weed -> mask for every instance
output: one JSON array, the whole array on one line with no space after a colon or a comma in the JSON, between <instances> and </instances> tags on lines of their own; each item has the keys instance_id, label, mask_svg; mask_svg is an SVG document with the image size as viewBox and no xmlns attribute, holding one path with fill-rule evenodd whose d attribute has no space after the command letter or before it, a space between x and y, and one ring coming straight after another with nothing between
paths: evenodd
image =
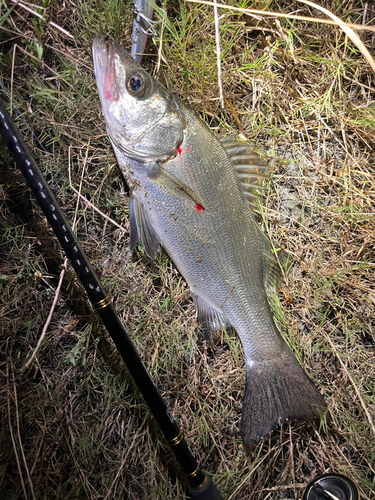
<instances>
[{"instance_id":1,"label":"weed","mask_svg":"<svg viewBox=\"0 0 375 500\"><path fill-rule=\"evenodd\" d=\"M78 237L115 304L139 351L193 450L227 499L299 499L309 479L329 469L350 476L358 483L363 499L374 498L374 382L375 378L374 269L374 75L357 48L337 27L294 19L273 18L220 10L222 84L227 106L222 110L219 101L213 8L186 2L164 2L156 14L161 22L158 35L149 43L145 64L174 94L186 99L217 134L235 135L240 129L264 158L270 158L271 172L264 189L261 225L275 248L286 251L290 268L273 303L275 320L307 373L314 379L329 403L332 422L323 421L321 429L289 422L249 450L243 448L238 431L244 382L244 362L240 342L232 331L219 332L208 347L198 327L188 287L164 252L152 263L140 248L131 256L128 246L128 204L126 190L107 137L94 80L90 47L93 34L99 32L130 48L131 18L130 2L90 0L70 2L40 1L34 9L43 19L21 6L2 1L0 15L2 84L21 113L13 109L14 118L71 223L76 217ZM103 329L69 267L46 336L29 371L22 368L36 346L52 305L64 255L3 146L0 174L0 417L0 497L9 500L20 498L108 499L114 498L148 499L185 498L180 473L168 448L113 345ZM324 1L324 6L350 22L373 25L375 13L370 3ZM281 0L239 2L243 6L290 14L297 6ZM374 48L374 32L360 31L359 35L370 51ZM298 15L310 17L317 14L311 7L299 2ZM85 204L72 188L78 190L92 205Z\"/></svg>"}]
</instances>

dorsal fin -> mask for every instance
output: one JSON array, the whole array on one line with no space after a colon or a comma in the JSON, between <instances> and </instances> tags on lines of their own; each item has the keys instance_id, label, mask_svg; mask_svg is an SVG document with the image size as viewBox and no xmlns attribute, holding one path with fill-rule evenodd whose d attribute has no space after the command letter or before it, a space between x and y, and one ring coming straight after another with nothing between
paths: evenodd
<instances>
[{"instance_id":1,"label":"dorsal fin","mask_svg":"<svg viewBox=\"0 0 375 500\"><path fill-rule=\"evenodd\" d=\"M267 173L267 163L252 149L250 145L240 140L233 138L220 139L220 141L236 170L246 198L249 203L251 210L258 215L259 213L257 202L260 201L262 185ZM271 243L259 228L263 268L264 284L267 294L272 294L276 292L276 289L282 277L282 272L278 261L275 255ZM286 259L283 250L277 253L282 264Z\"/></svg>"},{"instance_id":2,"label":"dorsal fin","mask_svg":"<svg viewBox=\"0 0 375 500\"><path fill-rule=\"evenodd\" d=\"M271 244L263 232L259 230L260 236L260 243L262 259L263 275L264 286L268 295L272 295L274 294L282 278L282 270L279 263L284 264L286 261L286 252L282 250L278 251L276 256Z\"/></svg>"},{"instance_id":3,"label":"dorsal fin","mask_svg":"<svg viewBox=\"0 0 375 500\"><path fill-rule=\"evenodd\" d=\"M225 139L221 139L220 141L233 165L236 170L246 198L251 208L254 212L258 212L257 203L261 196L260 191L262 188L262 184L266 176L267 163L262 159L261 159L257 153L253 151L250 145L242 141L231 138L227 138Z\"/></svg>"}]
</instances>

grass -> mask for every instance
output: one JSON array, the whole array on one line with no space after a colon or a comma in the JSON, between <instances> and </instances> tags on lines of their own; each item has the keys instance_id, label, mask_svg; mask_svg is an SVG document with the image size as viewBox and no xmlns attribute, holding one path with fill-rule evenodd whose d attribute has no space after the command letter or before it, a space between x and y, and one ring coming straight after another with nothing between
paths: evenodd
<instances>
[{"instance_id":1,"label":"grass","mask_svg":"<svg viewBox=\"0 0 375 500\"><path fill-rule=\"evenodd\" d=\"M276 248L285 248L291 265L274 306L276 322L307 372L318 385L328 401L333 419L327 433L302 423L288 424L248 450L243 447L238 433L244 381L243 353L234 332L219 332L208 347L198 329L188 287L164 253L152 263L140 248L131 256L128 247L128 199L105 130L92 69L91 39L98 30L130 48L131 22L130 5L117 0L62 2L44 2L46 21L38 20L21 6L1 2L1 81L22 115L12 114L71 223L76 219L77 233L150 371L203 468L211 474L225 498L261 500L300 499L308 480L327 470L344 473L357 481L363 499L371 500L375 495L374 410L375 351L374 206L374 74L350 40L336 27L293 19L255 18L220 10L220 35L224 97L232 104L221 109L218 96L214 18L210 7L174 1L161 3L167 14L159 27L159 34L150 42L145 64L171 91L186 99L218 135L236 135L240 129L271 166L262 207L263 225ZM151 499L184 498L184 486L174 459L144 403L69 267L66 271L50 325L30 370L22 367L36 347L54 299L65 256L3 145L0 150L0 380L0 497L6 499ZM374 25L375 13L370 3L324 0L323 5L347 22L358 23ZM272 0L242 6L313 17L322 15L308 5ZM360 31L361 39L374 54L375 32ZM78 201L72 184L92 205ZM50 22L71 33L73 39ZM103 218L93 206L108 216Z\"/></svg>"}]
</instances>

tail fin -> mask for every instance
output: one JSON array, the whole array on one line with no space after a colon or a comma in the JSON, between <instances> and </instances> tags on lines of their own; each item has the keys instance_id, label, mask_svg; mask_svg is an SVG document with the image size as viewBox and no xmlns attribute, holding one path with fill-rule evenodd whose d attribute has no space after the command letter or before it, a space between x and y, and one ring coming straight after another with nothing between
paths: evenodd
<instances>
[{"instance_id":1,"label":"tail fin","mask_svg":"<svg viewBox=\"0 0 375 500\"><path fill-rule=\"evenodd\" d=\"M267 362L253 362L250 367L246 362L246 385L242 411L241 434L244 444L248 445L261 439L268 434L286 420L296 419L301 420L310 420L319 419L320 415L327 409L323 396L321 395L294 358L287 356L283 356L278 359Z\"/></svg>"}]
</instances>

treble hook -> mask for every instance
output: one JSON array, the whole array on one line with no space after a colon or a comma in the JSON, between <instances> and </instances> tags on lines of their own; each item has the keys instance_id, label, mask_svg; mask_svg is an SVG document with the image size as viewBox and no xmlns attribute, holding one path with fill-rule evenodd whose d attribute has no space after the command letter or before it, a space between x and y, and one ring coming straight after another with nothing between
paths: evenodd
<instances>
[{"instance_id":1,"label":"treble hook","mask_svg":"<svg viewBox=\"0 0 375 500\"><path fill-rule=\"evenodd\" d=\"M132 6L133 19L138 23L138 29L143 33L148 36L156 36L157 34L156 30L154 29L155 25L161 24L161 21L155 21L146 16L134 3ZM166 15L165 9L160 9L162 13ZM143 21L143 26L141 25Z\"/></svg>"}]
</instances>

